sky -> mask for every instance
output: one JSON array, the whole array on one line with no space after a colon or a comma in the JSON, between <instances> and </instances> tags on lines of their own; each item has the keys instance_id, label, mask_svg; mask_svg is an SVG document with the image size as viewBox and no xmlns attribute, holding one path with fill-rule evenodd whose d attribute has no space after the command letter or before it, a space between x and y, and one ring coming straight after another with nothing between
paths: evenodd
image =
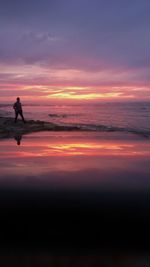
<instances>
[{"instance_id":1,"label":"sky","mask_svg":"<svg viewBox=\"0 0 150 267\"><path fill-rule=\"evenodd\" d=\"M0 0L0 102L9 103L15 100L19 95L24 102L53 103L96 102L109 100L122 101L133 101L150 100L150 0L25 0Z\"/></svg>"}]
</instances>

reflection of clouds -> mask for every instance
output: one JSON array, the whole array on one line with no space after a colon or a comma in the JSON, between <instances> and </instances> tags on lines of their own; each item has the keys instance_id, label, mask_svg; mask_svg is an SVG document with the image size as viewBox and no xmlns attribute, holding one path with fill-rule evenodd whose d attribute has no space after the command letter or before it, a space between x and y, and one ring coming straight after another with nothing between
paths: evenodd
<instances>
[{"instance_id":1,"label":"reflection of clouds","mask_svg":"<svg viewBox=\"0 0 150 267\"><path fill-rule=\"evenodd\" d=\"M97 141L91 142L91 140L85 140L81 142L77 140L69 140L69 137L63 139L63 142L60 141L60 139L50 141L47 137L46 141L44 138L39 142L33 139L32 142L24 141L22 144L23 148L19 150L10 145L9 144L7 148L4 146L1 147L2 155L3 158L20 158L18 157L25 158L47 157L54 156L52 157L59 156L74 156L78 155L89 156L91 155L104 156L150 156L150 144L141 143L137 142L132 142L132 144L127 141Z\"/></svg>"},{"instance_id":2,"label":"reflection of clouds","mask_svg":"<svg viewBox=\"0 0 150 267\"><path fill-rule=\"evenodd\" d=\"M113 187L119 187L130 186L136 188L148 183L150 170L150 162L149 158L150 154L150 145L148 141L139 140L135 141L127 140L110 140L96 139L90 136L76 137L74 132L68 136L59 137L55 134L54 136L49 135L42 138L40 136L35 138L31 137L24 138L21 147L16 146L14 140L6 140L1 142L0 167L1 167L0 184L9 184L23 186L35 186L52 188L54 186L55 188L62 187L93 187L98 188L104 185Z\"/></svg>"},{"instance_id":3,"label":"reflection of clouds","mask_svg":"<svg viewBox=\"0 0 150 267\"><path fill-rule=\"evenodd\" d=\"M54 146L49 146L51 149L57 153L64 153L64 155L70 154L75 155L76 153L76 155L80 154L84 155L93 154L99 154L99 155L106 152L108 150L109 152L117 150L125 150L129 148L129 149L131 148L132 150L133 146L134 145L128 145L106 144L102 145L98 143L97 144L93 143L84 143L86 144L80 143L72 143L70 144L61 144Z\"/></svg>"}]
</instances>

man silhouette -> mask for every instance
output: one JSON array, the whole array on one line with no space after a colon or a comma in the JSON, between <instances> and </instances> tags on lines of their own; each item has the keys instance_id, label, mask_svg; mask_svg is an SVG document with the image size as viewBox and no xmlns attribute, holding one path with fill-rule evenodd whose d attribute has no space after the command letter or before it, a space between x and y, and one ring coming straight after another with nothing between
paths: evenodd
<instances>
[{"instance_id":1,"label":"man silhouette","mask_svg":"<svg viewBox=\"0 0 150 267\"><path fill-rule=\"evenodd\" d=\"M14 137L17 142L17 145L20 145L21 143L22 136L21 135L17 135Z\"/></svg>"},{"instance_id":2,"label":"man silhouette","mask_svg":"<svg viewBox=\"0 0 150 267\"><path fill-rule=\"evenodd\" d=\"M17 99L15 100L18 100L14 103L13 107L15 111L15 122L14 120L15 124L17 121L18 115L20 115L22 119L22 120L25 124L25 119L24 118L22 109L22 105L20 101L20 99L18 96Z\"/></svg>"}]
</instances>

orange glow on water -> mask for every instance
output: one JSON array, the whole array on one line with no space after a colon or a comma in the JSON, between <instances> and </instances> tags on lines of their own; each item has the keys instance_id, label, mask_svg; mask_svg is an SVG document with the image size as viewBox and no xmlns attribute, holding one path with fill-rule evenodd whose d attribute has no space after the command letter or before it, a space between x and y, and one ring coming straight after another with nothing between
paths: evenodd
<instances>
[{"instance_id":1,"label":"orange glow on water","mask_svg":"<svg viewBox=\"0 0 150 267\"><path fill-rule=\"evenodd\" d=\"M65 187L95 187L105 184L111 184L111 187L120 186L122 184L123 188L129 185L133 188L133 177L140 174L142 179L137 181L136 176L134 186L137 187L138 181L140 189L143 184L143 175L149 180L149 171L150 146L149 141L144 142L143 140L131 136L131 140L125 138L123 139L105 139L109 136L105 134L98 136L96 135L89 135L74 133L49 133L45 135L41 133L37 135L26 136L22 138L20 146L17 145L16 140L4 140L0 142L1 147L0 160L1 173L0 184L3 183L19 184L24 187L25 185L42 186L50 187L54 185L56 188L60 186Z\"/></svg>"},{"instance_id":2,"label":"orange glow on water","mask_svg":"<svg viewBox=\"0 0 150 267\"><path fill-rule=\"evenodd\" d=\"M69 140L69 138L63 141L57 140L42 140L39 142L34 141L27 143L25 139L23 143L22 142L22 147L18 147L18 149L14 151L10 149L15 145L13 144L9 146L9 154L5 149L3 152L3 144L1 147L3 158L12 157L34 157L65 156L63 157L80 155L83 156L110 156L135 156L133 157L145 155L150 156L150 145L142 145L142 147L139 146L138 143L134 143L130 144L129 142L121 141L94 141L86 140L82 143L77 140Z\"/></svg>"},{"instance_id":3,"label":"orange glow on water","mask_svg":"<svg viewBox=\"0 0 150 267\"><path fill-rule=\"evenodd\" d=\"M62 153L64 156L71 155L96 155L109 154L114 153L119 150L124 150L128 148L132 148L132 145L120 145L108 143L104 144L94 143L71 143L67 144L63 144L55 145L52 147L48 145L49 148L54 150L56 154Z\"/></svg>"}]
</instances>

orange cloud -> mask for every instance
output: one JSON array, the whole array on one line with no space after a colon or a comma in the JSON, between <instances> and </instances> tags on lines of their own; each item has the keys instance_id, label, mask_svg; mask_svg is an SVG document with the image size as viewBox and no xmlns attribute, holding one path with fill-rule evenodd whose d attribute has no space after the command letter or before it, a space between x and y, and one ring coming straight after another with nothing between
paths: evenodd
<instances>
[{"instance_id":1,"label":"orange cloud","mask_svg":"<svg viewBox=\"0 0 150 267\"><path fill-rule=\"evenodd\" d=\"M43 66L33 65L20 65L14 66L0 65L0 79L1 101L13 101L14 97L18 96L22 96L25 101L36 102L44 101L48 103L50 99L52 102L70 100L70 101L87 100L91 101L102 100L119 100L130 99L135 100L140 99L150 99L150 90L148 85L141 84L135 84L135 75L134 70L113 70L107 69L93 72L74 69L55 69Z\"/></svg>"},{"instance_id":2,"label":"orange cloud","mask_svg":"<svg viewBox=\"0 0 150 267\"><path fill-rule=\"evenodd\" d=\"M48 98L63 99L69 99L86 100L91 100L95 99L98 100L100 98L114 98L114 97L116 98L122 95L122 93L121 92L115 93L91 93L93 92L86 94L87 93L79 94L75 93L77 92L71 92L67 93L67 92L65 93L55 93L47 96Z\"/></svg>"}]
</instances>

